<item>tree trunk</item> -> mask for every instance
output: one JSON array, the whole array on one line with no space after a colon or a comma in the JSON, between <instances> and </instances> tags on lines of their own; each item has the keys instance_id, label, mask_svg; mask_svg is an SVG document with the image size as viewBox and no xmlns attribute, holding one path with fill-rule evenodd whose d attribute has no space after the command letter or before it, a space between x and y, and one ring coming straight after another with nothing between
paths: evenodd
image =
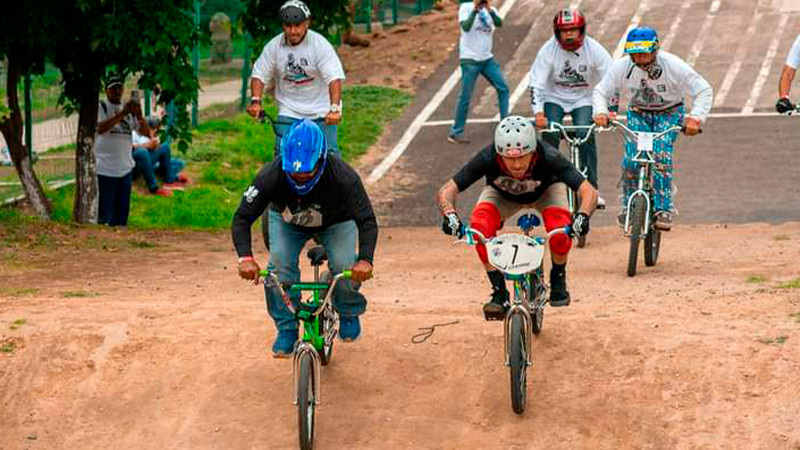
<instances>
[{"instance_id":1,"label":"tree trunk","mask_svg":"<svg viewBox=\"0 0 800 450\"><path fill-rule=\"evenodd\" d=\"M8 106L11 111L10 117L4 121L0 122L0 129L9 148L9 152L26 196L36 215L45 220L50 220L51 206L33 169L32 162L29 157L28 150L22 143L23 123L17 93L17 86L21 75L19 64L14 56L9 56L8 61L7 86L6 87Z\"/></svg>"},{"instance_id":2,"label":"tree trunk","mask_svg":"<svg viewBox=\"0 0 800 450\"><path fill-rule=\"evenodd\" d=\"M99 86L83 86L79 112L75 167L76 173L76 185L73 216L75 222L84 224L97 223L98 215L98 185L96 171L96 162L94 150L99 103Z\"/></svg>"}]
</instances>

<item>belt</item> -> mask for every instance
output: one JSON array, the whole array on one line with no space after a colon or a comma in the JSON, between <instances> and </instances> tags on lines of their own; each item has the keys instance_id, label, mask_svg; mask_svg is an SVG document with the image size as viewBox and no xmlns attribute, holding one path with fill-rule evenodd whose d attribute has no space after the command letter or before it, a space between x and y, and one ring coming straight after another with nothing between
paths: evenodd
<instances>
[{"instance_id":1,"label":"belt","mask_svg":"<svg viewBox=\"0 0 800 450\"><path fill-rule=\"evenodd\" d=\"M661 109L647 109L635 107L629 108L634 112L638 113L659 114L667 114L675 112L678 109L684 106L683 102Z\"/></svg>"}]
</instances>

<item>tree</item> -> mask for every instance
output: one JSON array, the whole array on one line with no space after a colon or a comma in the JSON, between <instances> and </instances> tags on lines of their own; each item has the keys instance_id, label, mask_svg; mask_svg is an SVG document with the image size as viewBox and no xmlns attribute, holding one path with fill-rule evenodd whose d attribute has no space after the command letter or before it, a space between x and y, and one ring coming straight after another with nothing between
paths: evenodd
<instances>
[{"instance_id":1,"label":"tree","mask_svg":"<svg viewBox=\"0 0 800 450\"><path fill-rule=\"evenodd\" d=\"M195 98L198 86L190 60L190 53L198 38L198 29L194 23L194 0L34 0L47 5L34 11L43 16L45 22L55 24L48 29L47 57L62 71L63 91L59 101L68 113L79 111L76 151L76 187L73 219L80 223L94 223L97 217L98 195L94 148L100 93L103 80L110 71L123 75L140 73L139 87L149 89L160 87L159 102L187 105ZM185 149L191 139L188 113L185 107L177 107L175 127L168 131L172 136L179 138L181 150Z\"/></svg>"},{"instance_id":2,"label":"tree","mask_svg":"<svg viewBox=\"0 0 800 450\"><path fill-rule=\"evenodd\" d=\"M279 13L280 7L286 0L247 0L247 11L242 17L244 28L253 38L252 45L255 50L254 54L257 58L262 48L271 38L281 32L281 25ZM311 27L329 38L337 33L338 29L345 30L350 19L348 7L350 0L304 0L311 11Z\"/></svg>"},{"instance_id":3,"label":"tree","mask_svg":"<svg viewBox=\"0 0 800 450\"><path fill-rule=\"evenodd\" d=\"M32 0L28 2L11 2L3 8L3 14L0 14L0 50L0 60L6 57L8 61L6 91L6 101L0 100L0 129L8 145L11 158L27 198L37 216L43 219L50 219L51 207L32 165L27 148L22 143L23 122L19 104L18 91L19 80L27 73L39 74L44 71L44 55L41 48L47 44L46 23L38 13L40 0Z\"/></svg>"}]
</instances>

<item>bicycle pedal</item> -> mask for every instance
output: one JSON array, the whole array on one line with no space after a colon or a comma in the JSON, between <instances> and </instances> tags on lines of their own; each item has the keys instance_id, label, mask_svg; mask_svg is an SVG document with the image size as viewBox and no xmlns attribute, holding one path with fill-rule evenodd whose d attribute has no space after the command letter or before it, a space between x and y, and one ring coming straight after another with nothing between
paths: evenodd
<instances>
[{"instance_id":1,"label":"bicycle pedal","mask_svg":"<svg viewBox=\"0 0 800 450\"><path fill-rule=\"evenodd\" d=\"M603 205L599 204L596 207L597 210L604 210L606 209L606 205L602 204Z\"/></svg>"},{"instance_id":2,"label":"bicycle pedal","mask_svg":"<svg viewBox=\"0 0 800 450\"><path fill-rule=\"evenodd\" d=\"M505 319L505 313L503 312L490 312L484 311L484 317L486 321L500 321Z\"/></svg>"}]
</instances>

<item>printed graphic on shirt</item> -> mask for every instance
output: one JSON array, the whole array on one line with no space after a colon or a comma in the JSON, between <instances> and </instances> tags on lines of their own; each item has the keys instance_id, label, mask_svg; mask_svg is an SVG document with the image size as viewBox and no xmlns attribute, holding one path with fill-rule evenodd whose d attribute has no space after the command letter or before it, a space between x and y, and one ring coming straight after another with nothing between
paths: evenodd
<instances>
[{"instance_id":1,"label":"printed graphic on shirt","mask_svg":"<svg viewBox=\"0 0 800 450\"><path fill-rule=\"evenodd\" d=\"M476 26L474 26L473 31L488 33L492 33L492 20L490 16L485 9L481 9L477 16Z\"/></svg>"},{"instance_id":2,"label":"printed graphic on shirt","mask_svg":"<svg viewBox=\"0 0 800 450\"><path fill-rule=\"evenodd\" d=\"M323 217L321 211L321 205L317 204L311 204L293 212L287 204L287 206L282 213L283 220L287 223L298 226L307 227L320 227L323 223Z\"/></svg>"},{"instance_id":3,"label":"printed graphic on shirt","mask_svg":"<svg viewBox=\"0 0 800 450\"><path fill-rule=\"evenodd\" d=\"M643 78L640 82L640 87L637 89L633 89L634 94L631 100L631 106L646 109L652 109L661 107L666 103L663 97L650 87L649 87Z\"/></svg>"},{"instance_id":4,"label":"printed graphic on shirt","mask_svg":"<svg viewBox=\"0 0 800 450\"><path fill-rule=\"evenodd\" d=\"M654 62L647 68L648 75L651 80L657 80L662 76L663 72L663 68L658 62Z\"/></svg>"},{"instance_id":5,"label":"printed graphic on shirt","mask_svg":"<svg viewBox=\"0 0 800 450\"><path fill-rule=\"evenodd\" d=\"M575 88L580 87L588 87L589 85L584 76L573 68L569 60L565 60L563 69L557 77L555 81L556 85L563 87ZM579 67L585 71L585 66Z\"/></svg>"},{"instance_id":6,"label":"printed graphic on shirt","mask_svg":"<svg viewBox=\"0 0 800 450\"><path fill-rule=\"evenodd\" d=\"M494 185L499 189L514 195L520 195L532 192L542 184L540 181L530 179L526 180L520 180L506 176L500 176L493 181Z\"/></svg>"},{"instance_id":7,"label":"printed graphic on shirt","mask_svg":"<svg viewBox=\"0 0 800 450\"><path fill-rule=\"evenodd\" d=\"M308 67L310 62L305 58L301 58L298 62L293 53L289 53L288 56L286 66L284 72L284 80L298 85L302 84L306 84L314 81L314 78L307 73L304 67Z\"/></svg>"},{"instance_id":8,"label":"printed graphic on shirt","mask_svg":"<svg viewBox=\"0 0 800 450\"><path fill-rule=\"evenodd\" d=\"M247 203L252 203L255 198L259 194L259 190L254 186L250 186L244 193L243 195Z\"/></svg>"}]
</instances>

